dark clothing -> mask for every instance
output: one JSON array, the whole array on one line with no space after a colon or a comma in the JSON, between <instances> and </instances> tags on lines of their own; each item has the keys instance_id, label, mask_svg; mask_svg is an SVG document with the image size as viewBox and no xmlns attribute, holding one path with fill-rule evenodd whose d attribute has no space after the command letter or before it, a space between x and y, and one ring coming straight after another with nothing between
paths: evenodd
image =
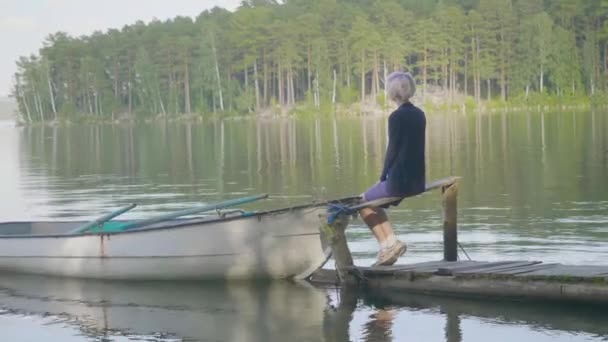
<instances>
[{"instance_id":1,"label":"dark clothing","mask_svg":"<svg viewBox=\"0 0 608 342\"><path fill-rule=\"evenodd\" d=\"M404 196L412 196L424 192L426 187L425 176L425 138L426 120L424 112L410 103L405 103L392 113L389 118L389 144L386 153L384 165L380 181L387 181L391 193L395 193Z\"/></svg>"}]
</instances>

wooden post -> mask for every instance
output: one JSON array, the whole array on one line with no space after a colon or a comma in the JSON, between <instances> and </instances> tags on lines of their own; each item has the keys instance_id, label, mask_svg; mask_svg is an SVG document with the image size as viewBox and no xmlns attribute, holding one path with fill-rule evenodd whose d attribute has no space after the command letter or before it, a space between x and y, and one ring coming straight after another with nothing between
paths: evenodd
<instances>
[{"instance_id":1,"label":"wooden post","mask_svg":"<svg viewBox=\"0 0 608 342\"><path fill-rule=\"evenodd\" d=\"M457 261L458 256L457 221L457 202L458 186L457 181L453 183L442 187L443 226L444 252L444 261Z\"/></svg>"},{"instance_id":2,"label":"wooden post","mask_svg":"<svg viewBox=\"0 0 608 342\"><path fill-rule=\"evenodd\" d=\"M341 284L352 284L356 283L356 279L349 273L349 269L352 269L353 265L353 261L351 253L348 246L345 234L345 230L349 222L349 216L343 214L338 216L332 224L325 224L321 230L326 240L331 246L338 278Z\"/></svg>"},{"instance_id":3,"label":"wooden post","mask_svg":"<svg viewBox=\"0 0 608 342\"><path fill-rule=\"evenodd\" d=\"M445 342L462 342L463 338L462 336L461 321L460 317L458 312L452 308L448 308L446 311L444 306L441 307L442 311L440 312L444 312L446 317L445 338Z\"/></svg>"},{"instance_id":4,"label":"wooden post","mask_svg":"<svg viewBox=\"0 0 608 342\"><path fill-rule=\"evenodd\" d=\"M324 309L323 330L323 336L325 337L325 341L351 341L350 334L350 324L353 318L353 314L357 308L359 294L357 289L351 286L341 286L339 294L339 303L337 307Z\"/></svg>"}]
</instances>

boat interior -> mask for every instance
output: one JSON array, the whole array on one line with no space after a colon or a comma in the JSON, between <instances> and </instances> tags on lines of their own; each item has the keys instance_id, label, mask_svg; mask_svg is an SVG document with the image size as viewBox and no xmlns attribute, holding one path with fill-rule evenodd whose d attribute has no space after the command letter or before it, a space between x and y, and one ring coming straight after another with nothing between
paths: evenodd
<instances>
[{"instance_id":1,"label":"boat interior","mask_svg":"<svg viewBox=\"0 0 608 342\"><path fill-rule=\"evenodd\" d=\"M75 234L74 230L91 222L88 221L43 221L27 222L12 222L0 223L0 237L23 236L68 235ZM173 219L162 222L149 225L144 229L163 228L167 228L181 226L191 223L205 223L219 220L217 215L210 215L206 217L200 217L181 219ZM120 220L113 220L103 224L100 232L99 228L89 230L79 234L101 233L118 233L123 231L120 227L132 221Z\"/></svg>"},{"instance_id":2,"label":"boat interior","mask_svg":"<svg viewBox=\"0 0 608 342\"><path fill-rule=\"evenodd\" d=\"M102 223L101 227L98 226L81 232L75 233L77 229L91 223L91 221L20 221L0 223L0 238L5 237L30 236L49 236L98 233L117 233L122 232L125 225L135 221L121 220L113 220ZM277 209L268 211L250 212L244 211L240 209L230 209L210 212L206 215L184 218L174 218L151 224L145 226L144 230L182 226L195 223L200 224L226 220L230 220L253 216L268 215L283 213L287 211L311 208L314 207L324 206L329 202L319 202L300 206ZM353 197L330 201L329 203L345 205L351 205L359 198ZM143 230L140 227L136 230Z\"/></svg>"},{"instance_id":3,"label":"boat interior","mask_svg":"<svg viewBox=\"0 0 608 342\"><path fill-rule=\"evenodd\" d=\"M86 224L86 221L41 221L37 222L14 222L0 223L0 236L7 235L53 235L64 234L78 227Z\"/></svg>"},{"instance_id":4,"label":"boat interior","mask_svg":"<svg viewBox=\"0 0 608 342\"><path fill-rule=\"evenodd\" d=\"M0 237L31 235L35 236L52 235L84 234L97 233L118 233L123 231L122 226L133 221L123 220L113 220L108 222L103 223L101 228L96 228L90 229L85 232L75 233L74 230L78 228L87 225L91 221L34 221L12 222L0 223ZM193 223L206 223L231 218L236 218L236 215L230 216L207 215L209 216L202 216L186 218L177 218L145 226L145 229L168 228L186 225Z\"/></svg>"}]
</instances>

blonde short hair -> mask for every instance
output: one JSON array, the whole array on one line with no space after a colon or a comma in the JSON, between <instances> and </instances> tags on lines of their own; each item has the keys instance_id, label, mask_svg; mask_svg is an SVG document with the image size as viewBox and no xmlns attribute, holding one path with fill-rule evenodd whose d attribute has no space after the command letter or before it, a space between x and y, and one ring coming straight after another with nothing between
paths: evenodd
<instances>
[{"instance_id":1,"label":"blonde short hair","mask_svg":"<svg viewBox=\"0 0 608 342\"><path fill-rule=\"evenodd\" d=\"M415 82L412 75L409 73L398 71L399 72L394 72L389 75L386 80L389 99L399 104L402 104L408 101L415 94L416 88Z\"/></svg>"}]
</instances>

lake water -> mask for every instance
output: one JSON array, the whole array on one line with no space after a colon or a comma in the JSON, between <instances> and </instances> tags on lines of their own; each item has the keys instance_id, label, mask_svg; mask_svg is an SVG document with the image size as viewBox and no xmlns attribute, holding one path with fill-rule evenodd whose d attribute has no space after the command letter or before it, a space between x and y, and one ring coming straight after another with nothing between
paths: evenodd
<instances>
[{"instance_id":1,"label":"lake water","mask_svg":"<svg viewBox=\"0 0 608 342\"><path fill-rule=\"evenodd\" d=\"M386 143L386 118L312 119L233 120L195 123L15 128L11 123L0 124L0 204L0 221L94 217L132 201L140 204L124 218L134 218L250 194L269 193L271 198L246 207L254 209L279 207L359 194L378 179ZM367 341L511 341L517 339L539 341L608 341L608 310L602 308L568 307L427 297L398 294L348 293L283 282L267 284L135 283L106 283L1 275L0 280L0 339L14 341L60 340L65 341L176 341L189 340L218 341L342 341L346 340ZM459 240L471 257L480 260L524 259L573 264L608 264L608 114L598 113L534 113L473 116L428 116L427 178L431 180L450 175L463 176L459 197ZM389 213L399 236L410 245L401 262L420 262L442 258L441 210L437 191L408 200ZM378 245L359 219L349 227L348 238L358 265L372 264Z\"/></svg>"}]
</instances>

